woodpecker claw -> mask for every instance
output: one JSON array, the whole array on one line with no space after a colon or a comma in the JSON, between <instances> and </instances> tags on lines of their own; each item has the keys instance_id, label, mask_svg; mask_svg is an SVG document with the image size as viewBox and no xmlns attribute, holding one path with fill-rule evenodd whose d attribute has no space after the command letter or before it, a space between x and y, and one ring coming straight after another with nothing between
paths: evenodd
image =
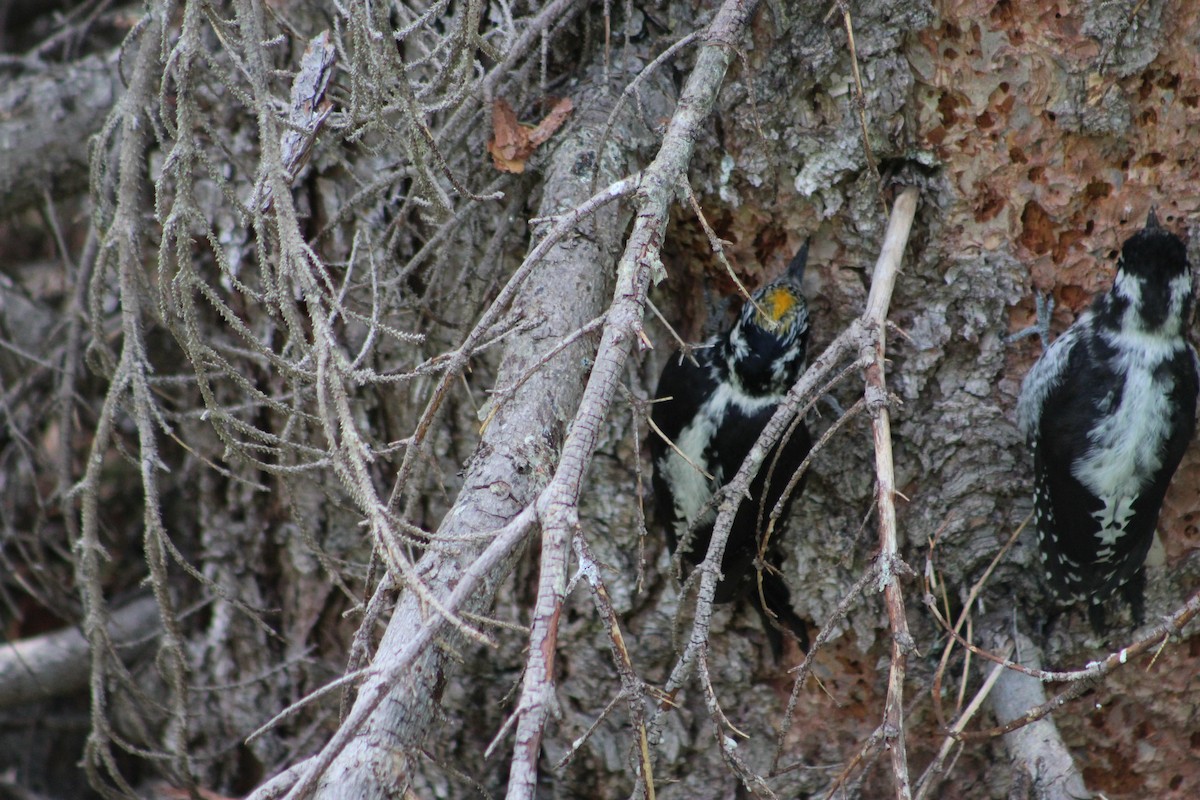
<instances>
[{"instance_id":1,"label":"woodpecker claw","mask_svg":"<svg viewBox=\"0 0 1200 800\"><path fill-rule=\"evenodd\" d=\"M1052 293L1041 293L1035 289L1034 296L1037 320L1035 324L1005 337L1005 344L1009 345L1035 335L1039 336L1044 350L1050 346L1050 325L1053 312L1056 306Z\"/></svg>"}]
</instances>

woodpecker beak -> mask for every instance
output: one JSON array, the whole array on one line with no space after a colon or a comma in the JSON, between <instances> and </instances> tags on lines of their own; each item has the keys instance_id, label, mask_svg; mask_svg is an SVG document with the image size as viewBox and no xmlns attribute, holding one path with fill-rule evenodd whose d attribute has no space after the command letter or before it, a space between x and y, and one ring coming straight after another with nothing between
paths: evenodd
<instances>
[{"instance_id":1,"label":"woodpecker beak","mask_svg":"<svg viewBox=\"0 0 1200 800\"><path fill-rule=\"evenodd\" d=\"M807 237L803 244L790 263L787 269L787 275L798 283L802 281L806 267L810 241Z\"/></svg>"},{"instance_id":2,"label":"woodpecker beak","mask_svg":"<svg viewBox=\"0 0 1200 800\"><path fill-rule=\"evenodd\" d=\"M1156 230L1160 228L1155 208L1152 206L1149 211L1145 227L1148 230Z\"/></svg>"}]
</instances>

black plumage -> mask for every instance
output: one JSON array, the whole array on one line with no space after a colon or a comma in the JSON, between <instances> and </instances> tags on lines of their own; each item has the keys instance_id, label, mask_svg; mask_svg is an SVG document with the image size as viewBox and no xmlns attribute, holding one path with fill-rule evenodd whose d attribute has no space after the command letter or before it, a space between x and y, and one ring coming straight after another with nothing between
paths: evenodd
<instances>
[{"instance_id":1,"label":"black plumage","mask_svg":"<svg viewBox=\"0 0 1200 800\"><path fill-rule=\"evenodd\" d=\"M694 351L695 362L684 356L672 356L661 374L652 411L653 422L686 458L656 435L650 438L656 503L672 553L683 542L685 563L695 566L705 559L717 511L710 502L717 489L733 477L789 389L804 370L808 332L808 311L800 286L808 253L806 243L783 276L758 290L744 306L736 323ZM735 516L721 566L723 578L716 589L716 603L745 598L760 613L772 648L778 658L782 648L781 630L790 632L807 648L806 626L791 607L789 591L779 571L783 559L779 544L792 500L801 493L803 481L793 491L768 542L762 547L761 594L757 561L772 510L809 451L812 442L802 419L797 421L788 435L766 458Z\"/></svg>"},{"instance_id":2,"label":"black plumage","mask_svg":"<svg viewBox=\"0 0 1200 800\"><path fill-rule=\"evenodd\" d=\"M1182 240L1160 226L1152 210L1145 227L1124 243L1113 285L1041 357L1023 381L1017 418L1033 452L1035 484L1035 518L1047 581L1063 605L1085 603L1095 631L1105 631L1105 603L1119 591L1131 607L1135 622L1143 621L1144 561L1150 548L1164 495L1194 431L1197 393L1200 389L1196 353L1183 336L1192 301L1192 281Z\"/></svg>"}]
</instances>

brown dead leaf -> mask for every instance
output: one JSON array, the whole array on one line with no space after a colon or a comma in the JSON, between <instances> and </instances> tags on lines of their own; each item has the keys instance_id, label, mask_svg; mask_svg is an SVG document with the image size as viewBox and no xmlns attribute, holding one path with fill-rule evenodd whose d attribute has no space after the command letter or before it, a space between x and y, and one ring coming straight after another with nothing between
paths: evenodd
<instances>
[{"instance_id":1,"label":"brown dead leaf","mask_svg":"<svg viewBox=\"0 0 1200 800\"><path fill-rule=\"evenodd\" d=\"M515 173L523 172L525 160L532 151L528 144L528 133L520 124L512 108L506 100L498 98L494 101L492 114L493 134L487 145L488 151L492 155L495 167L501 171Z\"/></svg>"},{"instance_id":2,"label":"brown dead leaf","mask_svg":"<svg viewBox=\"0 0 1200 800\"><path fill-rule=\"evenodd\" d=\"M529 141L535 147L546 141L563 125L573 109L573 103L570 98L562 98L556 102L549 113L533 130L529 135Z\"/></svg>"},{"instance_id":3,"label":"brown dead leaf","mask_svg":"<svg viewBox=\"0 0 1200 800\"><path fill-rule=\"evenodd\" d=\"M567 97L556 102L548 115L536 126L519 122L514 111L506 100L499 98L494 101L492 114L493 134L487 145L488 152L492 155L495 168L503 172L520 173L524 171L525 163L536 147L546 141L563 125L573 108L573 102Z\"/></svg>"}]
</instances>

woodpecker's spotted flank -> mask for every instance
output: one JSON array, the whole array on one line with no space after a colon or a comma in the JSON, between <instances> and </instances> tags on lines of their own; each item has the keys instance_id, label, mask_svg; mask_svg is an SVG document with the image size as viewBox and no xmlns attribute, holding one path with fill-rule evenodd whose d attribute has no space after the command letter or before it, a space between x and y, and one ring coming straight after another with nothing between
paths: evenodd
<instances>
[{"instance_id":1,"label":"woodpecker's spotted flank","mask_svg":"<svg viewBox=\"0 0 1200 800\"><path fill-rule=\"evenodd\" d=\"M804 370L809 327L807 305L800 288L807 255L807 242L781 277L755 292L735 324L695 351L695 363L683 356L670 358L660 377L651 419L684 455L656 436L649 439L655 472L653 481L659 517L666 522L668 543L673 553L682 542L685 560L694 566L704 561L717 512L709 503L720 486L731 480L791 386ZM789 436L768 455L750 486L750 497L742 500L733 523L721 567L723 578L716 590L717 603L746 598L760 614L771 646L777 658L782 650L781 630L789 631L807 648L806 624L791 609L789 592L778 570L783 560L778 545L788 506L765 551L765 567L761 572L761 598L755 564L770 513L811 448L811 438L801 419ZM791 496L800 494L802 482Z\"/></svg>"},{"instance_id":2,"label":"woodpecker's spotted flank","mask_svg":"<svg viewBox=\"0 0 1200 800\"><path fill-rule=\"evenodd\" d=\"M1104 603L1119 590L1131 607L1136 623L1143 621L1144 562L1152 541L1164 494L1194 432L1197 394L1200 389L1196 353L1183 336L1193 294L1184 243L1159 225L1152 210L1144 228L1124 243L1112 289L1102 295L1044 353L1025 378L1018 403L1018 422L1032 449L1035 474L1035 516L1046 578L1063 604L1086 603L1093 628L1100 634L1104 629Z\"/></svg>"}]
</instances>

